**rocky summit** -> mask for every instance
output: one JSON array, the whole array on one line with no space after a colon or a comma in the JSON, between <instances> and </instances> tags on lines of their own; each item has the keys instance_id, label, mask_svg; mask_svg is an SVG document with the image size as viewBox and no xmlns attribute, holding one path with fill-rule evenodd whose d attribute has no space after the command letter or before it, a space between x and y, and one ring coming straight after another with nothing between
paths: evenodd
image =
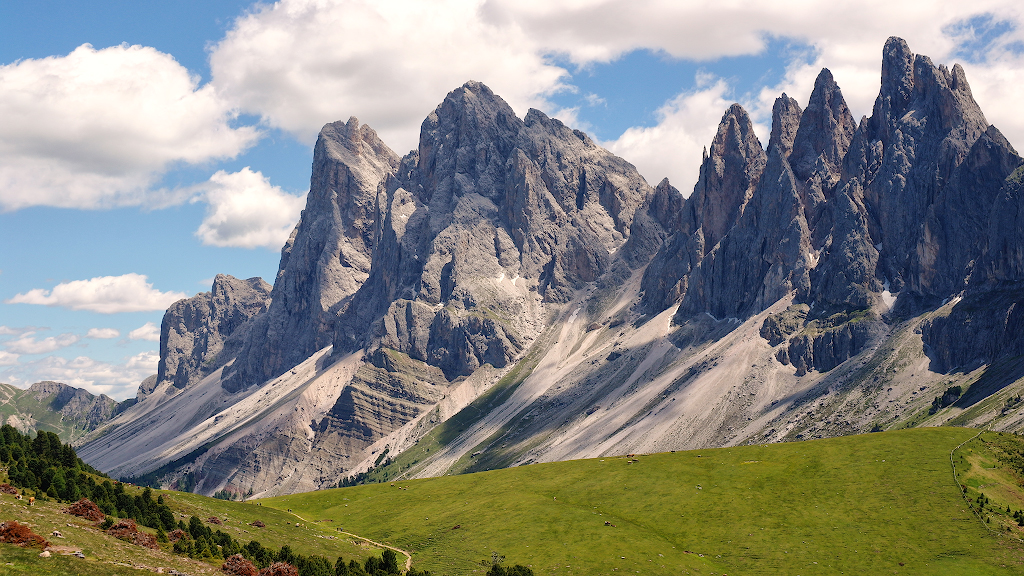
<instances>
[{"instance_id":1,"label":"rocky summit","mask_svg":"<svg viewBox=\"0 0 1024 576\"><path fill-rule=\"evenodd\" d=\"M767 144L759 141L748 113L737 103L727 109L701 160L698 181L687 196L666 180L651 188L631 164L595 144L589 136L533 109L521 119L498 95L476 81L457 88L423 121L418 148L400 158L357 119L325 125L315 147L307 206L283 250L275 284L218 276L211 291L171 305L162 325L160 373L140 387L138 402L100 424L79 449L83 459L102 469L148 484L262 496L309 490L355 481L431 476L573 458L802 439L949 422L1017 431L1024 427L1024 320L1019 303L1024 303L1024 162L999 131L985 120L960 65L938 65L891 37L881 51L881 86L870 116L856 120L830 70L822 69L804 106L787 93L776 99Z\"/></svg>"}]
</instances>

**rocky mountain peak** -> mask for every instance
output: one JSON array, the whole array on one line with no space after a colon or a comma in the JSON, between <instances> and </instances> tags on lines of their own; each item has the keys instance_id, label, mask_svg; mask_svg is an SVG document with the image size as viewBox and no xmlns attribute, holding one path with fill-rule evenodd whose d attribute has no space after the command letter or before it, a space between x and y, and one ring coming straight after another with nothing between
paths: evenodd
<instances>
[{"instance_id":1,"label":"rocky mountain peak","mask_svg":"<svg viewBox=\"0 0 1024 576\"><path fill-rule=\"evenodd\" d=\"M379 138L371 128L350 117L349 122L335 122L324 126L315 145L310 185L306 206L294 231L284 247L268 311L256 320L247 335L230 372L222 381L226 389L233 391L257 384L280 374L332 342L334 319L369 274L376 233L377 197L380 187L397 170L400 160Z\"/></svg>"},{"instance_id":2,"label":"rocky mountain peak","mask_svg":"<svg viewBox=\"0 0 1024 576\"><path fill-rule=\"evenodd\" d=\"M165 313L161 324L160 355L156 383L145 383L139 392L144 396L157 386L166 382L180 389L196 382L231 360L241 344L241 338L253 318L266 311L269 304L271 287L259 277L243 280L219 273L214 279L210 292L204 292L172 304Z\"/></svg>"},{"instance_id":3,"label":"rocky mountain peak","mask_svg":"<svg viewBox=\"0 0 1024 576\"><path fill-rule=\"evenodd\" d=\"M448 377L470 373L481 365L506 366L538 329L538 302L565 302L577 288L605 273L630 236L635 215L651 191L633 166L595 145L587 136L534 109L521 121L504 101L481 83L469 82L450 93L422 124L419 149L408 156L380 199L380 230L369 277L338 322L334 341L337 351L361 347L394 349L443 369Z\"/></svg>"},{"instance_id":4,"label":"rocky mountain peak","mask_svg":"<svg viewBox=\"0 0 1024 576\"><path fill-rule=\"evenodd\" d=\"M797 100L784 93L773 104L771 132L768 148L778 147L783 156L789 157L800 125L802 111Z\"/></svg>"},{"instance_id":5,"label":"rocky mountain peak","mask_svg":"<svg viewBox=\"0 0 1024 576\"><path fill-rule=\"evenodd\" d=\"M857 125L842 95L840 88L827 68L823 68L816 79L807 107L803 110L798 131L794 139L792 152L789 156L789 161L798 180L806 181L817 171L827 174L833 182L839 179L840 168L856 129Z\"/></svg>"},{"instance_id":6,"label":"rocky mountain peak","mask_svg":"<svg viewBox=\"0 0 1024 576\"><path fill-rule=\"evenodd\" d=\"M718 242L738 220L746 203L752 195L766 163L765 153L753 129L753 125L746 111L738 104L733 104L724 114L710 148L700 168L700 175L692 196L695 212L702 228L705 244L708 250Z\"/></svg>"},{"instance_id":7,"label":"rocky mountain peak","mask_svg":"<svg viewBox=\"0 0 1024 576\"><path fill-rule=\"evenodd\" d=\"M881 71L881 87L874 115L880 115L891 116L886 111L904 109L911 99L914 86L914 64L915 56L904 39L895 36L887 39L883 49Z\"/></svg>"}]
</instances>

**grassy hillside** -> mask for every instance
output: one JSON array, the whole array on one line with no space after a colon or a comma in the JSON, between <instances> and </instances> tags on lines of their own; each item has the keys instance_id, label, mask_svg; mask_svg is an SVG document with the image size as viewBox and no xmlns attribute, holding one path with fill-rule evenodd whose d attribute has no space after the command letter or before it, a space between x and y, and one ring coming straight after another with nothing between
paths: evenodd
<instances>
[{"instance_id":1,"label":"grassy hillside","mask_svg":"<svg viewBox=\"0 0 1024 576\"><path fill-rule=\"evenodd\" d=\"M333 521L333 526L412 551L414 565L441 574L471 574L495 553L531 567L538 574L642 573L647 574L1021 574L1024 568L1017 524L990 531L965 502L951 470L950 450L977 434L969 429L936 427L794 443L598 459L534 465L474 474L353 487L268 499L263 506L290 509L308 521ZM966 463L977 459L979 470L994 470L993 446L979 440L967 447L960 474L978 473ZM1006 497L1024 505L1019 486L1011 474L1002 478Z\"/></svg>"},{"instance_id":2,"label":"grassy hillside","mask_svg":"<svg viewBox=\"0 0 1024 576\"><path fill-rule=\"evenodd\" d=\"M60 512L66 505L52 500L37 502L32 507L10 495L0 494L0 522L10 520L29 524L33 531L49 539L53 545L65 548L67 552L81 550L87 558L81 559L56 553L50 558L39 558L39 549L24 549L8 544L0 544L0 576L52 574L82 576L143 575L162 567L166 573L173 569L196 576L220 574L221 561L202 562L171 553L171 546L166 543L160 551L153 551L121 541L100 531L93 523ZM182 492L156 490L153 496L163 495L177 517L187 522L190 516L194 515L205 520L213 515L223 520L223 524L209 526L229 533L237 540L245 542L255 539L267 547L279 548L287 544L297 553L305 555L323 555L333 562L338 556L363 562L370 555L380 556L381 550L341 534L331 523L302 523L286 511L250 503L230 502ZM266 523L266 528L257 528L250 525L255 519ZM49 535L55 530L61 531L64 537L56 538ZM5 479L0 470L0 482ZM155 532L140 526L140 530Z\"/></svg>"}]
</instances>

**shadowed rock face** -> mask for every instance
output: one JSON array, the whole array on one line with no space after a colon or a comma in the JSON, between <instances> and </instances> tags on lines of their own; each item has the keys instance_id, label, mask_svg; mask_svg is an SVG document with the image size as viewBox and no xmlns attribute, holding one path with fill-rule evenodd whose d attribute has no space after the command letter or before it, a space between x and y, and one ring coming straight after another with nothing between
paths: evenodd
<instances>
[{"instance_id":1,"label":"shadowed rock face","mask_svg":"<svg viewBox=\"0 0 1024 576\"><path fill-rule=\"evenodd\" d=\"M1016 231L1014 203L1003 182L1022 160L994 127L988 126L972 95L961 67L934 66L927 57L912 54L904 41L891 37L883 50L882 85L871 116L856 124L829 70L820 72L805 110L785 94L776 101L766 162L743 137L742 109L733 104L723 119L693 195L685 203L680 221L644 274L644 303L655 312L680 301L677 323L704 311L716 317L750 317L790 292L798 301L818 305L816 315L881 306L883 289L905 293L904 306L929 305L964 289L976 263L984 263L986 276L995 277L1021 260L1004 240ZM842 346L806 343L790 351L802 366L833 366L860 349L850 330L842 334ZM1003 243L990 259L987 245ZM1001 202L1005 207L997 217L992 208Z\"/></svg>"},{"instance_id":2,"label":"shadowed rock face","mask_svg":"<svg viewBox=\"0 0 1024 576\"><path fill-rule=\"evenodd\" d=\"M705 248L709 251L736 224L747 202L753 194L766 163L766 155L754 132L752 124L745 110L739 104L733 104L724 115L710 149L701 166L699 179L694 189L691 201L696 220L703 230Z\"/></svg>"},{"instance_id":3,"label":"shadowed rock face","mask_svg":"<svg viewBox=\"0 0 1024 576\"><path fill-rule=\"evenodd\" d=\"M963 70L956 64L951 71L944 66L934 66L926 56L914 55L903 40L890 37L883 50L882 85L871 116L862 125L846 158L846 172L861 181L868 210L877 222L872 228L875 244L881 245L877 275L890 281L894 292L907 288L924 296L942 297L963 287L965 261L961 247L978 256L983 250L985 225L975 230L950 220L976 221L970 214L985 214L981 218L986 224L994 193L977 190L978 197L971 202L963 203L962 173L977 162L965 163L972 149L989 127L972 95ZM994 165L992 180L1002 181L1008 173Z\"/></svg>"},{"instance_id":4,"label":"shadowed rock face","mask_svg":"<svg viewBox=\"0 0 1024 576\"><path fill-rule=\"evenodd\" d=\"M702 162L699 178L690 197L663 217L665 229L669 235L653 258L642 279L643 304L650 312L659 312L684 299L691 287L690 274L740 218L760 179L766 163L766 155L755 135L748 115L741 106L735 104L727 110L720 123L715 137ZM790 143L796 127L778 124L780 142ZM670 198L675 189L665 180L658 187L655 194ZM656 207L666 204L662 201L651 204Z\"/></svg>"},{"instance_id":5,"label":"shadowed rock face","mask_svg":"<svg viewBox=\"0 0 1024 576\"><path fill-rule=\"evenodd\" d=\"M172 304L165 313L161 324L160 359L156 381L143 383L140 387L140 397L144 397L160 384L167 382L179 389L199 381L232 359L256 316L266 311L270 300L270 286L260 278L241 280L228 275L216 275L211 290Z\"/></svg>"},{"instance_id":6,"label":"shadowed rock face","mask_svg":"<svg viewBox=\"0 0 1024 576\"><path fill-rule=\"evenodd\" d=\"M390 348L442 369L449 378L469 373L485 363L500 367L513 360L538 331L543 302L565 303L577 289L604 274L632 234L635 218L651 190L633 166L599 147L586 136L533 109L521 121L509 106L481 83L470 82L450 94L422 125L419 149L404 158L396 174L378 198L378 230L369 277L338 322L334 340L336 350ZM661 226L653 218L645 218L645 235L661 238ZM650 255L632 254L644 262Z\"/></svg>"},{"instance_id":7,"label":"shadowed rock face","mask_svg":"<svg viewBox=\"0 0 1024 576\"><path fill-rule=\"evenodd\" d=\"M223 385L228 391L236 391L279 375L331 342L335 318L367 277L375 238L376 205L378 189L397 167L399 159L378 137L372 129L352 117L347 123L335 121L322 129L315 147L309 195L300 220L284 247L269 309L254 322Z\"/></svg>"}]
</instances>

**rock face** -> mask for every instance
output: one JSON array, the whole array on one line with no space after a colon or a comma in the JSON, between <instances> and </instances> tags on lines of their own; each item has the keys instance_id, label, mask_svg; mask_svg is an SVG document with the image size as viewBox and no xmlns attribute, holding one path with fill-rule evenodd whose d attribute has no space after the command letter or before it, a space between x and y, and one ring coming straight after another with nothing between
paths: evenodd
<instances>
[{"instance_id":1,"label":"rock face","mask_svg":"<svg viewBox=\"0 0 1024 576\"><path fill-rule=\"evenodd\" d=\"M666 180L652 190L629 163L596 146L586 135L532 109L522 120L486 86L472 81L455 90L423 121L418 149L400 159L354 119L325 126L316 147L307 208L283 252L269 305L265 287L251 286L250 306L209 293L174 305L162 353L160 379L141 385L138 402L94 435L80 453L120 474L172 483L187 477L205 494L225 489L269 495L336 485L341 478L379 466L381 474L436 475L548 460L758 442L850 433L914 422L915 406L928 410L928 386L967 385L971 368L1003 362L979 390L1006 384L1024 394L1024 382L991 382L1020 373L1024 344L1024 169L1019 155L978 110L961 67L936 66L892 37L882 52L882 82L871 116L855 122L830 71L821 70L805 108L785 93L774 104L771 137L763 149L739 104L726 110L688 199ZM1004 429L1024 429L1024 407L999 422ZM387 467L388 458L405 450L401 469Z\"/></svg>"},{"instance_id":2,"label":"rock face","mask_svg":"<svg viewBox=\"0 0 1024 576\"><path fill-rule=\"evenodd\" d=\"M237 359L222 382L226 390L237 391L280 375L332 341L335 319L370 273L371 255L376 237L378 189L398 166L399 158L382 142L374 131L353 117L347 123L337 122L324 126L315 145L310 187L305 208L298 224L284 247L268 311L259 317L246 335Z\"/></svg>"},{"instance_id":3,"label":"rock face","mask_svg":"<svg viewBox=\"0 0 1024 576\"><path fill-rule=\"evenodd\" d=\"M172 304L165 313L161 324L160 357L156 382L144 382L139 388L139 396L144 397L162 383L169 383L179 389L195 383L222 366L234 357L252 323L253 318L266 311L270 301L270 286L259 277L241 280L228 275L217 274L211 290Z\"/></svg>"},{"instance_id":4,"label":"rock face","mask_svg":"<svg viewBox=\"0 0 1024 576\"><path fill-rule=\"evenodd\" d=\"M805 110L785 94L776 101L766 162L758 159L756 142L740 147L744 113L736 104L725 115L693 196L687 199L679 225L645 272L645 305L656 312L678 301L677 324L700 314L743 319L758 313L789 293L799 302L814 305L806 321L820 320L844 311L890 308L889 294L899 294L902 308L913 312L964 291L976 262L983 262L990 277L1011 266L1013 247L994 254L1008 254L999 264L987 257L989 244L1013 237L1018 225L1010 219L1016 213L1003 182L1022 160L995 127L989 126L973 98L962 67L934 66L927 57L913 54L904 41L891 37L883 50L882 85L871 116L856 124L829 70L820 72ZM800 358L800 364L826 370L860 351L873 330L856 328L797 342L780 359ZM709 173L725 184L730 193L708 194ZM838 349L835 354L811 354L812 350ZM997 215L992 209L999 202L1008 208ZM708 197L716 198L717 211L709 209Z\"/></svg>"},{"instance_id":5,"label":"rock face","mask_svg":"<svg viewBox=\"0 0 1024 576\"><path fill-rule=\"evenodd\" d=\"M651 190L633 166L594 144L588 137L533 109L522 120L486 86L471 81L450 94L422 125L419 149L407 156L378 199L380 224L369 276L337 323L334 341L336 353L360 348L396 350L441 369L450 378L469 374L485 363L500 368L513 361L541 327L543 304L567 302L577 289L605 274L630 237L635 217ZM660 234L660 225L649 217L643 224Z\"/></svg>"}]
</instances>

